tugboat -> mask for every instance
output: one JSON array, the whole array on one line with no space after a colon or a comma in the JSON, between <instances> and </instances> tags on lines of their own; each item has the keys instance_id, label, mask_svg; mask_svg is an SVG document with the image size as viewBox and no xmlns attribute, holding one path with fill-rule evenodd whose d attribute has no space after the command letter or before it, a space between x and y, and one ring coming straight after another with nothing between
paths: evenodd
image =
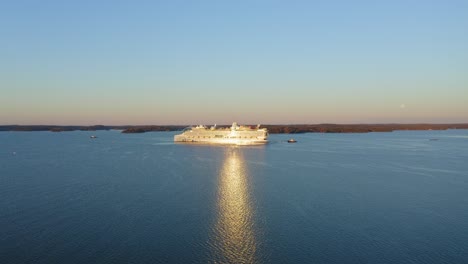
<instances>
[{"instance_id":1,"label":"tugboat","mask_svg":"<svg viewBox=\"0 0 468 264\"><path fill-rule=\"evenodd\" d=\"M290 139L286 141L289 143L296 143L297 141L295 139L291 138Z\"/></svg>"}]
</instances>

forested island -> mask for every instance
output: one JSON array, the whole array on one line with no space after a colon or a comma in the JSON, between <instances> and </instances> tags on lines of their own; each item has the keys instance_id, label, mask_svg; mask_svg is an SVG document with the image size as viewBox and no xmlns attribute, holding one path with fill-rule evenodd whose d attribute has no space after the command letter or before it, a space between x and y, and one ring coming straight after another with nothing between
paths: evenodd
<instances>
[{"instance_id":1,"label":"forested island","mask_svg":"<svg viewBox=\"0 0 468 264\"><path fill-rule=\"evenodd\" d=\"M380 132L389 132L397 130L435 130L458 129L468 129L468 123L460 123L458 124L308 124L286 125L262 125L261 128L267 128L271 134L286 134L309 133L357 133ZM66 126L44 125L1 125L0 131L48 131L55 132L78 131L116 130L120 130L124 133L139 133L163 131L180 131L189 125L153 125L131 126L108 126L104 125L82 126ZM229 125L217 127L231 127Z\"/></svg>"}]
</instances>

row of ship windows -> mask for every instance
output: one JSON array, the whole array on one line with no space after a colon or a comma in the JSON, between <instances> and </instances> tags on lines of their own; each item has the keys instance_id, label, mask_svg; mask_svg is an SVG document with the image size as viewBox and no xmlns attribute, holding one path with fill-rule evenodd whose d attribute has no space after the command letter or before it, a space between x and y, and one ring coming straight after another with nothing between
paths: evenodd
<instances>
[{"instance_id":1,"label":"row of ship windows","mask_svg":"<svg viewBox=\"0 0 468 264\"><path fill-rule=\"evenodd\" d=\"M243 136L235 137L236 136L229 137L219 136L217 135L213 137L209 136L188 136L188 138L241 138L239 139L246 138L244 139L250 138L248 137L247 136L241 137ZM249 137L252 138L257 138L255 137L251 136Z\"/></svg>"}]
</instances>

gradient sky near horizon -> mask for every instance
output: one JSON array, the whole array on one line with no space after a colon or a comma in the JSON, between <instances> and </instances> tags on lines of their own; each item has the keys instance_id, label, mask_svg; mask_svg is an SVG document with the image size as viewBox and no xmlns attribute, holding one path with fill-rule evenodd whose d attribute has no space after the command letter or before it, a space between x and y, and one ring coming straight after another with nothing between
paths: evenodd
<instances>
[{"instance_id":1,"label":"gradient sky near horizon","mask_svg":"<svg viewBox=\"0 0 468 264\"><path fill-rule=\"evenodd\" d=\"M77 124L82 125L105 124L111 125L136 124L228 124L234 121L251 124L432 122L437 123L468 122L468 1L395 0L390 1L161 1L42 1L5 0L0 3L0 124Z\"/></svg>"}]
</instances>

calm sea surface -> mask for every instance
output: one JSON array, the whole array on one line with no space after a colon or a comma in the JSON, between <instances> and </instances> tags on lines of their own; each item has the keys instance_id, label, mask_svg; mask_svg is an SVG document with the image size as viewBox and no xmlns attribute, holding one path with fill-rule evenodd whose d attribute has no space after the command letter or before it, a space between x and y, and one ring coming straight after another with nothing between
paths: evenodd
<instances>
[{"instance_id":1,"label":"calm sea surface","mask_svg":"<svg viewBox=\"0 0 468 264\"><path fill-rule=\"evenodd\" d=\"M173 144L174 131L139 134L122 134L118 131L80 132L0 132L0 263L438 263L468 263L468 130L402 131L390 133L350 134L295 134L296 144L284 143L291 135L271 135L269 145L254 147L209 146ZM97 135L98 139L89 139L90 135Z\"/></svg>"}]
</instances>

